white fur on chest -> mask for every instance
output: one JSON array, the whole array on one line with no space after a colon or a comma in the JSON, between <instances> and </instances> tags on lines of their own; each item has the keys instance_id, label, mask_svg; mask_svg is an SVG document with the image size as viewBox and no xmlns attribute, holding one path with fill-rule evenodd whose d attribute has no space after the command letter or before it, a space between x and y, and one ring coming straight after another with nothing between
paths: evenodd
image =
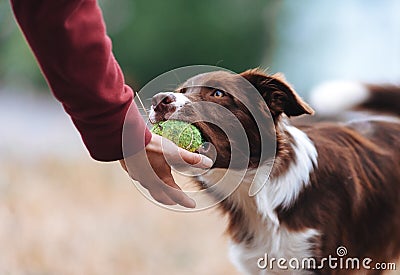
<instances>
[{"instance_id":1,"label":"white fur on chest","mask_svg":"<svg viewBox=\"0 0 400 275\"><path fill-rule=\"evenodd\" d=\"M230 246L230 258L240 272L247 274L308 274L306 270L280 270L276 267L272 268L260 269L257 264L258 260L267 254L269 258L283 258L288 261L293 258L300 260L313 256L311 249L313 245L312 240L319 235L318 231L311 228L300 231L293 231L280 224L275 210L277 206L289 207L293 204L302 190L308 186L310 173L317 164L317 151L311 140L301 131L295 127L284 125L295 141L293 147L296 159L291 163L286 173L274 179L268 179L268 174L258 174L254 171L248 171L249 178L244 178L235 192L231 195L230 199L238 204L236 205L244 210L245 215L250 216L250 227L255 237L251 243L238 243L232 242ZM223 169L213 169L202 177L205 182L212 183L227 171ZM249 189L253 181L253 175L257 175L254 181L265 183L257 194L253 197L249 196ZM235 176L234 172L226 180L231 181ZM243 171L237 171L238 176L242 175Z\"/></svg>"},{"instance_id":2,"label":"white fur on chest","mask_svg":"<svg viewBox=\"0 0 400 275\"><path fill-rule=\"evenodd\" d=\"M282 125L292 137L294 140L294 144L292 144L294 152L294 157L287 170L284 174L272 179L264 179L265 184L255 196L259 212L263 215L263 217L272 221L275 225L279 225L279 222L274 211L279 206L286 208L290 207L298 197L301 191L309 185L310 175L317 163L317 159L318 153L313 143L305 133L295 127L287 125Z\"/></svg>"},{"instance_id":3,"label":"white fur on chest","mask_svg":"<svg viewBox=\"0 0 400 275\"><path fill-rule=\"evenodd\" d=\"M274 209L263 209L260 211L259 207L270 206L273 204L258 204L257 201L266 201L265 199L261 200L248 196L248 189L251 183L246 177L242 183L232 195L234 200L240 203L246 214L252 216L251 222L255 237L251 244L230 242L229 255L232 262L239 271L243 274L309 274L309 272L304 270L287 270L279 269L275 265L273 269L269 266L265 269L260 269L257 264L258 260L267 254L269 259L274 258L276 259L283 258L289 261L293 258L297 259L301 262L303 258L313 257L311 249L313 245L312 239L319 236L318 231L310 228L303 231L291 231L279 222ZM219 178L224 169L217 169L214 173L210 173L202 179L210 180L213 175ZM265 192L261 192L256 196L264 196ZM254 200L252 204L250 200Z\"/></svg>"}]
</instances>

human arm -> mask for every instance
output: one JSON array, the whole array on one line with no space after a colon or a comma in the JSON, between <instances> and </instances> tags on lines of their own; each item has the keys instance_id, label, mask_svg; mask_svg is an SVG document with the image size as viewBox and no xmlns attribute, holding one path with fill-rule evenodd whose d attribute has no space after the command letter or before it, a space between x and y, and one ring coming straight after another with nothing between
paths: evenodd
<instances>
[{"instance_id":1,"label":"human arm","mask_svg":"<svg viewBox=\"0 0 400 275\"><path fill-rule=\"evenodd\" d=\"M138 180L159 202L169 204L177 203L191 208L193 204L175 183L171 173L171 168L164 158L164 154L172 156L179 151L183 155L185 160L192 164L207 161L204 157L180 149L173 144L166 149L161 147L161 137L151 134L145 124L136 106L132 101L133 95L132 89L125 84L122 72L112 53L111 41L107 35L101 12L95 0L63 0L59 1L49 0L34 1L26 0L11 0L15 16L29 44L54 95L62 104L66 112L70 115L88 150L93 158L100 161L109 161L120 160L126 157L127 161L122 160L121 165L127 163L131 169L127 169L132 178ZM144 155L148 158L151 169L145 169L136 157ZM123 151L122 134L129 137L130 141ZM176 189L165 188L164 183Z\"/></svg>"},{"instance_id":2,"label":"human arm","mask_svg":"<svg viewBox=\"0 0 400 275\"><path fill-rule=\"evenodd\" d=\"M122 144L122 132L126 114L132 102L133 92L131 88L124 83L124 77L111 49L111 41L107 35L101 11L95 0L64 0L60 1L48 0L35 1L23 0L11 0L14 14L27 40L37 59L43 73L54 95L62 104L66 112L70 115L88 150L93 158L100 161L111 161L123 159ZM136 106L132 106L127 122L136 125L130 128L130 134L135 141L132 145L129 153L133 154L142 149L151 140L151 134L147 128Z\"/></svg>"}]
</instances>

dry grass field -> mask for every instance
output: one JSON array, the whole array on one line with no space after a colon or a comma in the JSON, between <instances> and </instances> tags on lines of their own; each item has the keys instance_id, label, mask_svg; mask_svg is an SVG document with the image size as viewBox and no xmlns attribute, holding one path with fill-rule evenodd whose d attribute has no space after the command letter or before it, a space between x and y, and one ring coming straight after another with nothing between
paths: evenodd
<instances>
[{"instance_id":1,"label":"dry grass field","mask_svg":"<svg viewBox=\"0 0 400 275\"><path fill-rule=\"evenodd\" d=\"M78 160L62 161L52 158L38 160L34 163L13 160L0 166L0 274L88 274L104 275L117 274L205 274L238 274L227 259L227 239L223 234L225 222L216 209L193 213L178 213L158 207L143 197L116 163L99 163L86 158ZM398 270L389 275L399 274Z\"/></svg>"},{"instance_id":2,"label":"dry grass field","mask_svg":"<svg viewBox=\"0 0 400 275\"><path fill-rule=\"evenodd\" d=\"M57 159L42 159L29 163L13 160L1 163L0 172L0 274L166 274L236 274L227 257L227 240L223 235L224 221L215 209L196 213L178 213L160 208L143 197L116 163L112 164L97 163L86 158L79 160L61 161Z\"/></svg>"}]
</instances>

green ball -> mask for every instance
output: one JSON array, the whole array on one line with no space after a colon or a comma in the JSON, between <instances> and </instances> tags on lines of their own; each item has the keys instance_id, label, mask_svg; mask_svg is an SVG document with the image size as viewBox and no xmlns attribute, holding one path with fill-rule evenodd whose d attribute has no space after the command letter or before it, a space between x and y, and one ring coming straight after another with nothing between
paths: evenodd
<instances>
[{"instance_id":1,"label":"green ball","mask_svg":"<svg viewBox=\"0 0 400 275\"><path fill-rule=\"evenodd\" d=\"M203 139L200 131L196 127L189 123L183 121L173 120L166 121L162 121L155 124L151 130L155 134L162 136L170 140L180 147L189 151L193 152L200 147L203 143Z\"/></svg>"}]
</instances>

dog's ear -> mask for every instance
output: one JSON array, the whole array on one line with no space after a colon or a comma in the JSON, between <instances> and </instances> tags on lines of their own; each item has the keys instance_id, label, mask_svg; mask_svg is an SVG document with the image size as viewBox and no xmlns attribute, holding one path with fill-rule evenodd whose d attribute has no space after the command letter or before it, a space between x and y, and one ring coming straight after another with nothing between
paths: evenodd
<instances>
[{"instance_id":1,"label":"dog's ear","mask_svg":"<svg viewBox=\"0 0 400 275\"><path fill-rule=\"evenodd\" d=\"M271 113L274 117L277 117L284 112L288 117L293 116L298 116L304 114L313 114L314 112L312 108L306 103L300 97L289 85L282 74L277 74L269 76L259 69L252 69L239 74L253 85L260 93L266 102L269 108Z\"/></svg>"}]
</instances>

